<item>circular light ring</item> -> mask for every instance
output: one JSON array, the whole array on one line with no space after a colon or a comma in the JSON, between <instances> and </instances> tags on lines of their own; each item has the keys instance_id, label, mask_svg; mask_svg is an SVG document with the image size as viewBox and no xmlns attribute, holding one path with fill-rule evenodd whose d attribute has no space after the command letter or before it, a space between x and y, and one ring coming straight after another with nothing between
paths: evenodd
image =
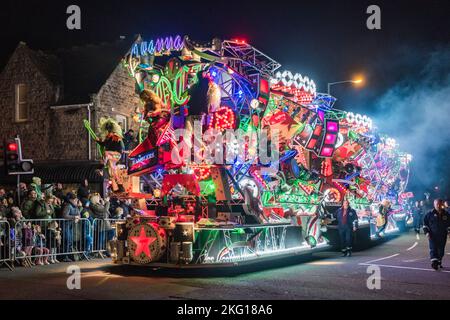
<instances>
[{"instance_id":1,"label":"circular light ring","mask_svg":"<svg viewBox=\"0 0 450 320\"><path fill-rule=\"evenodd\" d=\"M356 114L355 117L355 121L357 125L362 125L362 116L360 114Z\"/></svg>"},{"instance_id":2,"label":"circular light ring","mask_svg":"<svg viewBox=\"0 0 450 320\"><path fill-rule=\"evenodd\" d=\"M346 115L346 121L350 124L355 124L359 126L363 126L371 129L373 124L371 118L365 115L357 114L355 114L351 112L347 112Z\"/></svg>"},{"instance_id":3,"label":"circular light ring","mask_svg":"<svg viewBox=\"0 0 450 320\"><path fill-rule=\"evenodd\" d=\"M258 109L259 105L259 101L256 99L252 99L250 103L251 108L254 109Z\"/></svg>"},{"instance_id":4,"label":"circular light ring","mask_svg":"<svg viewBox=\"0 0 450 320\"><path fill-rule=\"evenodd\" d=\"M270 79L271 84L275 85L281 82L282 86L291 87L293 84L295 88L303 90L310 93L314 95L316 94L316 85L313 80L312 80L307 77L303 77L301 74L297 73L293 75L291 71L285 70L286 71L276 73L274 78Z\"/></svg>"},{"instance_id":5,"label":"circular light ring","mask_svg":"<svg viewBox=\"0 0 450 320\"><path fill-rule=\"evenodd\" d=\"M351 124L354 123L355 119L355 115L351 112L348 112L346 116L346 118L347 122Z\"/></svg>"}]
</instances>

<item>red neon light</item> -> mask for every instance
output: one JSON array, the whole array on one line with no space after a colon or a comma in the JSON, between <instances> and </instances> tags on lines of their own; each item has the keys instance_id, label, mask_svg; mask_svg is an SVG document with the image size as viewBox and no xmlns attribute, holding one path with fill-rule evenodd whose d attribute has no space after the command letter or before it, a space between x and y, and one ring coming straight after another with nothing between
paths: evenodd
<instances>
[{"instance_id":1,"label":"red neon light","mask_svg":"<svg viewBox=\"0 0 450 320\"><path fill-rule=\"evenodd\" d=\"M215 129L219 131L222 131L228 129L234 129L236 120L235 115L233 111L230 107L225 106L222 106L213 114L213 118L209 125L208 129Z\"/></svg>"}]
</instances>

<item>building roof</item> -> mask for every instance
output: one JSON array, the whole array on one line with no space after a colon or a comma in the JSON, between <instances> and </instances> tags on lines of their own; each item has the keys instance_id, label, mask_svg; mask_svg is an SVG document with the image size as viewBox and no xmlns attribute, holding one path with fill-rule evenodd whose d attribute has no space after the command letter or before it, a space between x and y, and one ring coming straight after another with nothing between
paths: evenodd
<instances>
[{"instance_id":1,"label":"building roof","mask_svg":"<svg viewBox=\"0 0 450 320\"><path fill-rule=\"evenodd\" d=\"M85 179L92 183L99 183L103 182L103 178L100 174L104 166L102 162L86 161L62 161L58 162L34 163L34 175L25 175L21 176L21 182L31 183L32 177L36 176L41 178L43 184L50 183L79 183ZM14 185L17 180L17 176L6 176L5 171L3 166L0 166L0 185Z\"/></svg>"},{"instance_id":2,"label":"building roof","mask_svg":"<svg viewBox=\"0 0 450 320\"><path fill-rule=\"evenodd\" d=\"M62 84L63 79L62 78L62 66L61 62L55 55L46 53L40 50L37 51L33 50L29 50L29 55L31 59L36 66L42 73L51 83L55 85Z\"/></svg>"},{"instance_id":3,"label":"building roof","mask_svg":"<svg viewBox=\"0 0 450 320\"><path fill-rule=\"evenodd\" d=\"M91 102L91 95L97 93L120 62L131 46L131 42L124 40L119 40L112 43L106 43L95 45L88 45L80 47L73 47L69 49L61 49L56 51L55 54L62 63L62 81L64 86L63 93L63 99L57 104L64 105L86 103Z\"/></svg>"},{"instance_id":4,"label":"building roof","mask_svg":"<svg viewBox=\"0 0 450 320\"><path fill-rule=\"evenodd\" d=\"M61 100L58 101L58 105L82 104L91 102L91 96L99 91L114 70L120 63L122 58L126 55L134 41L122 38L114 42L77 46L49 51L45 50L36 50L28 48L26 44L22 42L18 44L27 48L29 56L35 65L50 82L55 85L61 85L63 88Z\"/></svg>"}]
</instances>

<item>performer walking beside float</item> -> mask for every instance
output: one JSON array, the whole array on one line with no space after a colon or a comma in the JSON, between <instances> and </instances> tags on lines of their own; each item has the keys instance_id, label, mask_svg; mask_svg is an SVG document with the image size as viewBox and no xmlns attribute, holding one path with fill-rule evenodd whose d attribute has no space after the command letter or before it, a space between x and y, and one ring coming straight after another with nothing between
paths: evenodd
<instances>
[{"instance_id":1,"label":"performer walking beside float","mask_svg":"<svg viewBox=\"0 0 450 320\"><path fill-rule=\"evenodd\" d=\"M377 220L377 225L378 229L377 232L377 236L380 237L382 232L384 236L386 227L387 227L389 219L390 214L392 210L391 208L391 204L389 200L385 199L381 204L379 208L379 214Z\"/></svg>"},{"instance_id":2,"label":"performer walking beside float","mask_svg":"<svg viewBox=\"0 0 450 320\"><path fill-rule=\"evenodd\" d=\"M356 211L351 207L349 202L346 198L343 203L342 207L337 210L337 216L339 235L340 236L341 250L344 256L350 257L352 254L353 232L357 231L358 223L358 219Z\"/></svg>"}]
</instances>

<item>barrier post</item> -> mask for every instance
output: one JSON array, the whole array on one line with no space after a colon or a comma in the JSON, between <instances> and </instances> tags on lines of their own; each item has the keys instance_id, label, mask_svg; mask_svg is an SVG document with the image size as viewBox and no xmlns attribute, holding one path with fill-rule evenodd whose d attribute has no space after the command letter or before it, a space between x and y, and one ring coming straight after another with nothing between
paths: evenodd
<instances>
[{"instance_id":1,"label":"barrier post","mask_svg":"<svg viewBox=\"0 0 450 320\"><path fill-rule=\"evenodd\" d=\"M14 271L14 266L11 252L12 252L11 230L10 225L7 221L0 221L0 267L1 265L5 265L12 271Z\"/></svg>"}]
</instances>

